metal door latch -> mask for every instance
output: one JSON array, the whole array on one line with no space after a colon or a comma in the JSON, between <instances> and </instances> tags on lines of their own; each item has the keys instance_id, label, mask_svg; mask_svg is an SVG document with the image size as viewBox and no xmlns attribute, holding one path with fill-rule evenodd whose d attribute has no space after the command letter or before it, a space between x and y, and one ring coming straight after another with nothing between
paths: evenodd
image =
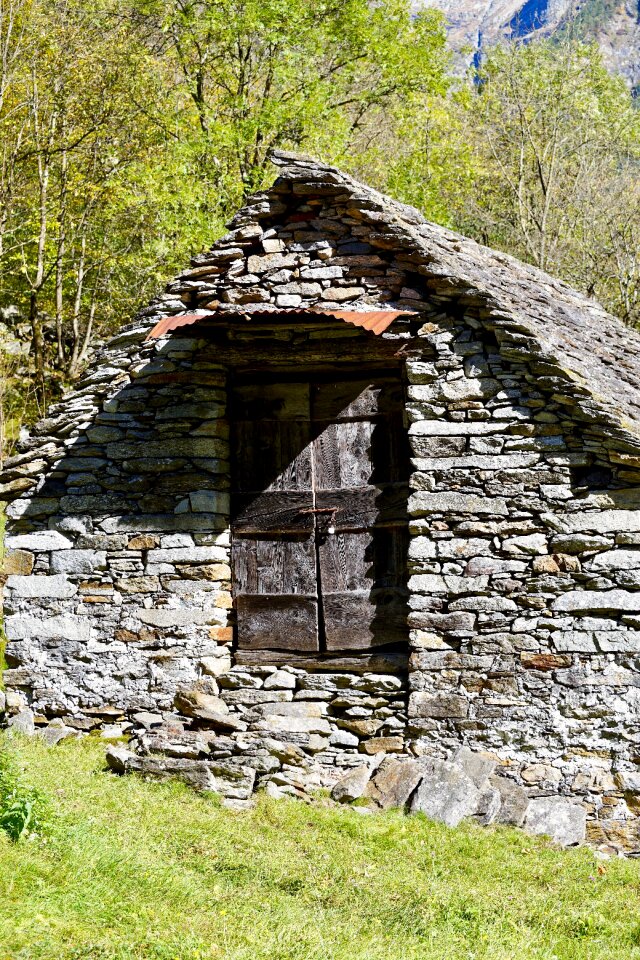
<instances>
[{"instance_id":1,"label":"metal door latch","mask_svg":"<svg viewBox=\"0 0 640 960\"><path fill-rule=\"evenodd\" d=\"M335 518L338 508L334 507L328 507L324 508L311 508L303 509L299 511L302 514L327 515L328 525L326 528L326 533L330 535L335 534Z\"/></svg>"}]
</instances>

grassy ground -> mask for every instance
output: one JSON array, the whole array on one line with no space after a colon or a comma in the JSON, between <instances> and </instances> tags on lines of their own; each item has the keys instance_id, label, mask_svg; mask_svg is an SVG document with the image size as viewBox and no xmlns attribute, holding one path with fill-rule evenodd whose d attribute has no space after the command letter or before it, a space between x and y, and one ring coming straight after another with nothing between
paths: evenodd
<instances>
[{"instance_id":1,"label":"grassy ground","mask_svg":"<svg viewBox=\"0 0 640 960\"><path fill-rule=\"evenodd\" d=\"M559 852L514 830L483 830L470 825L452 831L420 817L405 818L397 812L372 816L295 802L262 800L253 812L228 812L211 797L197 795L178 784L154 784L104 773L103 746L91 740L50 748L20 739L14 747L26 779L51 797L50 835L13 843L0 832L0 960L210 960L469 960L476 957L498 960L614 960L640 957L640 872L635 862L598 860L589 850Z\"/></svg>"}]
</instances>

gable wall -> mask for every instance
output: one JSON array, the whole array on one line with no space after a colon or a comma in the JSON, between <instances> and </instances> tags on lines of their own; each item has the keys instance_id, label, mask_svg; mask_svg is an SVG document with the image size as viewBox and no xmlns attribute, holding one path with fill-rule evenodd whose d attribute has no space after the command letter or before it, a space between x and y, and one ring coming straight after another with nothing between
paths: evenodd
<instances>
[{"instance_id":1,"label":"gable wall","mask_svg":"<svg viewBox=\"0 0 640 960\"><path fill-rule=\"evenodd\" d=\"M261 200L214 250L202 255L141 315L138 325L116 338L70 398L55 408L7 474L14 490L49 465L35 498L29 490L10 507L10 577L4 590L11 668L6 678L14 710L23 696L43 715L70 714L81 728L125 710L172 711L177 687L220 698L235 720L217 742L218 757L242 753L242 794L255 772L281 777L281 789L295 789L295 775L281 772L287 760L262 745L268 732L330 768L358 763L365 740L397 734L406 721L404 683L384 673L317 675L289 666L294 682L266 683L278 664L230 668L228 433L224 404L227 369L219 348L192 335L143 344L143 336L160 317L195 308L222 309L268 302L278 306L396 304L417 308L427 321L407 360L408 409L415 460L411 553L412 589L409 733L413 752L447 754L463 741L501 757L508 773L534 793L576 793L607 818L609 834L624 833L637 744L638 552L637 473L609 461L600 428L580 419L562 382L508 341L498 345L489 332L492 316L477 307L443 306L439 293L415 273L415 256L392 252L388 236L380 238L339 188L322 200L306 184L282 185L282 192ZM363 335L344 325L334 347L325 334L289 340L296 360L322 348L338 359L348 338ZM627 488L624 493L578 491L575 472L591 459L614 471L606 486ZM209 751L173 714L168 724L184 745L176 764ZM166 725L151 736L139 731L142 750L159 749L172 731ZM400 323L395 332L402 342L410 333Z\"/></svg>"}]
</instances>

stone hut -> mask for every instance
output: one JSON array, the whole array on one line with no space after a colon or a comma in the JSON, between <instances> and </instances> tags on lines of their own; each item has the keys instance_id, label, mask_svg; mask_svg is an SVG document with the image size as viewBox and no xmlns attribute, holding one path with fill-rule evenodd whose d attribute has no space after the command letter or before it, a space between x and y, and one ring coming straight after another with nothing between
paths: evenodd
<instances>
[{"instance_id":1,"label":"stone hut","mask_svg":"<svg viewBox=\"0 0 640 960\"><path fill-rule=\"evenodd\" d=\"M259 784L275 794L325 787L349 798L363 792L381 805L406 803L453 822L464 813L581 839L585 818L590 839L637 850L640 770L640 336L559 281L440 227L321 162L275 152L280 177L236 214L227 233L106 345L75 389L49 411L4 470L0 491L8 505L4 593L8 722L40 727L48 739L109 724L132 735L130 750L112 750L114 766L175 773L241 801Z\"/></svg>"}]
</instances>

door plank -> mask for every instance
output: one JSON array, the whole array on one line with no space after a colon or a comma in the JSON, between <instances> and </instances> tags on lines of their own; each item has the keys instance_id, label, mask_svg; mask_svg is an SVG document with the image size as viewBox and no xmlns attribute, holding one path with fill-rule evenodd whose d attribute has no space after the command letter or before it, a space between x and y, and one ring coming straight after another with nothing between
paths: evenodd
<instances>
[{"instance_id":1,"label":"door plank","mask_svg":"<svg viewBox=\"0 0 640 960\"><path fill-rule=\"evenodd\" d=\"M403 388L398 376L392 380L380 378L361 384L325 384L311 393L314 421L313 462L320 535L318 546L320 584L326 651L363 650L407 640L407 597L406 593L408 534L408 450L403 422Z\"/></svg>"},{"instance_id":2,"label":"door plank","mask_svg":"<svg viewBox=\"0 0 640 960\"><path fill-rule=\"evenodd\" d=\"M234 419L252 422L270 420L280 421L297 420L307 423L311 419L310 402L310 384L306 382L259 382L239 383L232 388L232 408Z\"/></svg>"},{"instance_id":3,"label":"door plank","mask_svg":"<svg viewBox=\"0 0 640 960\"><path fill-rule=\"evenodd\" d=\"M311 451L311 430L309 422L257 420L257 421L234 421L233 469L233 486L237 491L288 490L311 490L312 484Z\"/></svg>"},{"instance_id":4,"label":"door plank","mask_svg":"<svg viewBox=\"0 0 640 960\"><path fill-rule=\"evenodd\" d=\"M401 591L381 590L322 594L326 644L327 651L370 649L407 640L406 596Z\"/></svg>"},{"instance_id":5,"label":"door plank","mask_svg":"<svg viewBox=\"0 0 640 960\"><path fill-rule=\"evenodd\" d=\"M231 407L233 420L234 470L232 498L232 557L238 645L242 648L319 650L316 548L314 537L310 408L310 384L306 382L262 382L258 380L237 383L232 390Z\"/></svg>"},{"instance_id":6,"label":"door plank","mask_svg":"<svg viewBox=\"0 0 640 960\"><path fill-rule=\"evenodd\" d=\"M378 376L373 380L343 380L316 384L312 392L312 419L320 421L337 421L362 418L367 419L403 408L403 395L402 384L398 377L388 378Z\"/></svg>"},{"instance_id":7,"label":"door plank","mask_svg":"<svg viewBox=\"0 0 640 960\"><path fill-rule=\"evenodd\" d=\"M320 577L323 595L328 593L388 588L403 589L407 578L407 557L408 535L405 527L348 532L337 532L320 540L319 551Z\"/></svg>"},{"instance_id":8,"label":"door plank","mask_svg":"<svg viewBox=\"0 0 640 960\"><path fill-rule=\"evenodd\" d=\"M312 535L306 541L270 540L255 540L255 549L259 588L252 592L267 594L296 595L315 595L317 591L316 556L315 540Z\"/></svg>"},{"instance_id":9,"label":"door plank","mask_svg":"<svg viewBox=\"0 0 640 960\"><path fill-rule=\"evenodd\" d=\"M259 589L256 543L254 539L241 539L233 536L231 547L232 571L232 588L234 596L245 593L257 593Z\"/></svg>"},{"instance_id":10,"label":"door plank","mask_svg":"<svg viewBox=\"0 0 640 960\"><path fill-rule=\"evenodd\" d=\"M319 548L320 579L323 596L330 593L373 589L375 578L374 542L371 531L365 530L351 533L337 533L328 535L320 541Z\"/></svg>"},{"instance_id":11,"label":"door plank","mask_svg":"<svg viewBox=\"0 0 640 960\"><path fill-rule=\"evenodd\" d=\"M314 439L313 446L315 481L318 489L341 487L356 488L369 483L373 472L372 447L372 436L376 426L371 421L356 420L339 423L326 424L319 435Z\"/></svg>"},{"instance_id":12,"label":"door plank","mask_svg":"<svg viewBox=\"0 0 640 960\"><path fill-rule=\"evenodd\" d=\"M357 489L318 490L316 494L316 509L321 510L323 515L333 516L333 525L336 531L359 530L378 527L408 524L407 502L409 491L408 484L398 484L362 487ZM336 513L330 514L333 509Z\"/></svg>"},{"instance_id":13,"label":"door plank","mask_svg":"<svg viewBox=\"0 0 640 960\"><path fill-rule=\"evenodd\" d=\"M310 653L301 653L290 651L249 650L237 649L235 656L236 663L250 665L262 665L266 664L276 666L286 665L297 666L312 672L329 672L333 673L344 672L359 674L369 673L402 675L406 674L408 665L408 655L405 636L404 651L382 651L374 653L358 652L353 656L335 654L330 655Z\"/></svg>"},{"instance_id":14,"label":"door plank","mask_svg":"<svg viewBox=\"0 0 640 960\"><path fill-rule=\"evenodd\" d=\"M308 537L314 530L313 497L312 491L302 492L290 491L270 491L254 494L231 494L232 518L232 534L236 536L258 536L278 533Z\"/></svg>"},{"instance_id":15,"label":"door plank","mask_svg":"<svg viewBox=\"0 0 640 960\"><path fill-rule=\"evenodd\" d=\"M245 594L238 596L236 603L239 644L246 649L280 649L300 651L319 651L318 630L318 602L316 597L306 597L298 595L272 595L264 594L256 595Z\"/></svg>"}]
</instances>

